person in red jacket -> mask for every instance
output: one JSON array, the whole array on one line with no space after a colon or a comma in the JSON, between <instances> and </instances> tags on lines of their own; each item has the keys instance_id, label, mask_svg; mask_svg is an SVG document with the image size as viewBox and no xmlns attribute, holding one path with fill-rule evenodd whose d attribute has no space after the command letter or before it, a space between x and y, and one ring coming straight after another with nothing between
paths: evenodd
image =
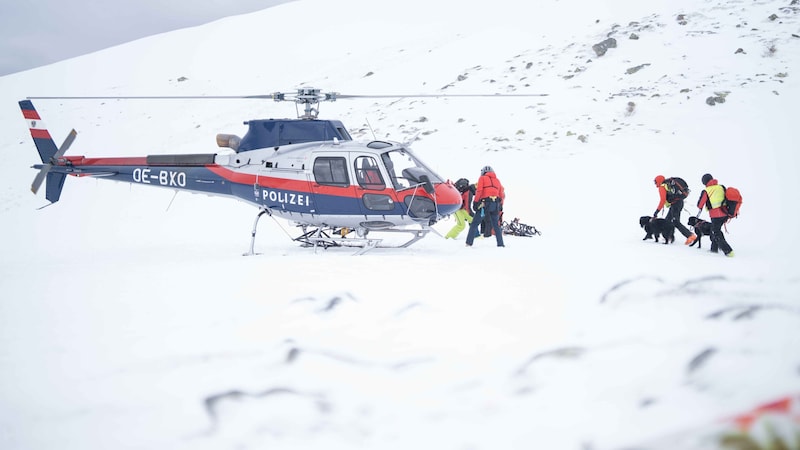
<instances>
[{"instance_id":1,"label":"person in red jacket","mask_svg":"<svg viewBox=\"0 0 800 450\"><path fill-rule=\"evenodd\" d=\"M688 228L681 223L681 214L684 207L684 199L679 195L669 193L665 182L666 178L662 175L657 175L654 180L656 186L659 192L659 203L653 215L653 220L657 217L662 208L667 208L665 219L674 225L678 231L686 238L685 245L691 245L696 240L697 236L689 231Z\"/></svg>"},{"instance_id":2,"label":"person in red jacket","mask_svg":"<svg viewBox=\"0 0 800 450\"><path fill-rule=\"evenodd\" d=\"M491 166L485 166L481 171L481 175L476 185L475 202L474 208L476 216L480 215L489 217L496 239L498 247L504 247L503 234L499 221L499 216L505 196L504 188ZM477 229L481 221L477 217L471 222L465 244L469 247L473 244Z\"/></svg>"},{"instance_id":3,"label":"person in red jacket","mask_svg":"<svg viewBox=\"0 0 800 450\"><path fill-rule=\"evenodd\" d=\"M717 253L720 249L727 257L733 257L734 253L731 247L727 242L722 231L722 227L727 221L729 217L726 211L723 207L723 203L725 199L725 190L712 175L707 173L703 175L701 180L705 187L699 198L697 205L700 210L697 215L698 217L704 207L708 209L712 227L712 232L710 237L712 242L711 248L711 252Z\"/></svg>"}]
</instances>

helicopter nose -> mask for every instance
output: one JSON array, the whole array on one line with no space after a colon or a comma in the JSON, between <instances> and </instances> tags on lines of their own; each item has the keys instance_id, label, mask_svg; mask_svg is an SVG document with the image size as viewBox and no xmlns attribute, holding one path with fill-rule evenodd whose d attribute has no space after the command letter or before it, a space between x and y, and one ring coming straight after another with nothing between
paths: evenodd
<instances>
[{"instance_id":1,"label":"helicopter nose","mask_svg":"<svg viewBox=\"0 0 800 450\"><path fill-rule=\"evenodd\" d=\"M448 215L454 213L460 209L462 204L462 200L461 195L457 189L450 183L442 183L436 185L435 188L436 198L439 214L444 215Z\"/></svg>"}]
</instances>

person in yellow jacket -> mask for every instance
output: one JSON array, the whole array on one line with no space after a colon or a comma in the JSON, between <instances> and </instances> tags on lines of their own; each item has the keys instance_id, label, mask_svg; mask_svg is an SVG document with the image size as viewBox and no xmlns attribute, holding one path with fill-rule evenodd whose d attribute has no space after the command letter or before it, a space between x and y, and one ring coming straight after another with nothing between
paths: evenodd
<instances>
[{"instance_id":1,"label":"person in yellow jacket","mask_svg":"<svg viewBox=\"0 0 800 450\"><path fill-rule=\"evenodd\" d=\"M705 187L699 198L697 205L700 210L698 216L704 207L709 211L712 227L711 239L712 243L710 251L716 253L721 249L727 257L733 257L734 253L731 247L728 243L722 231L722 226L726 223L729 218L727 212L723 207L723 203L725 199L725 190L712 175L707 173L703 175L701 180Z\"/></svg>"}]
</instances>

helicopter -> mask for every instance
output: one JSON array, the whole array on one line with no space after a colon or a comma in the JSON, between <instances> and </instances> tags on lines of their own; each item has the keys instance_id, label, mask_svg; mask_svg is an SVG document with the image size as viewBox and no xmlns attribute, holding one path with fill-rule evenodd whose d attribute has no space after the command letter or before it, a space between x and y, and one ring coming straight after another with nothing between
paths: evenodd
<instances>
[{"instance_id":1,"label":"helicopter","mask_svg":"<svg viewBox=\"0 0 800 450\"><path fill-rule=\"evenodd\" d=\"M260 218L265 215L284 219L302 230L293 240L313 248L356 247L358 255L375 248L405 248L425 237L433 229L432 225L461 208L461 195L450 180L443 179L413 153L408 144L385 140L374 140L364 143L354 141L341 121L318 119L319 102L348 98L398 97L345 95L313 88L301 88L292 93L275 92L270 94L242 96L28 97L19 104L42 162L31 167L39 170L30 188L35 195L44 182L48 206L58 202L67 176L92 177L147 186L233 198L255 206L258 210L252 229L249 250L243 255L254 255L255 239ZM56 145L33 104L32 100L73 99L191 99L217 99L245 98L292 101L304 107L296 119L256 119L243 122L248 128L243 136L221 133L216 135L216 144L227 151L189 154L158 154L130 157L106 157L64 156L78 135L73 128L60 147ZM409 239L397 244L385 243L370 232L407 233Z\"/></svg>"}]
</instances>

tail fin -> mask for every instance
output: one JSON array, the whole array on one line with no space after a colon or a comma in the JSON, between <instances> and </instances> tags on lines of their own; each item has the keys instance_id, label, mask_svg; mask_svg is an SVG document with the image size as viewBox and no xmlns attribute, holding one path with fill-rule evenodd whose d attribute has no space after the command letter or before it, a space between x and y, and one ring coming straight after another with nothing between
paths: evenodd
<instances>
[{"instance_id":1,"label":"tail fin","mask_svg":"<svg viewBox=\"0 0 800 450\"><path fill-rule=\"evenodd\" d=\"M77 134L73 128L61 146L57 147L50 134L30 100L21 100L19 104L24 117L28 123L31 135L36 146L43 164L33 167L40 169L31 186L31 191L36 194L42 182L46 180L46 199L53 203L58 202L67 174L58 172L50 173L50 169L72 144Z\"/></svg>"},{"instance_id":2,"label":"tail fin","mask_svg":"<svg viewBox=\"0 0 800 450\"><path fill-rule=\"evenodd\" d=\"M39 153L42 162L48 164L51 160L55 155L58 149L41 118L30 100L21 100L19 104L24 117L28 123L31 135Z\"/></svg>"}]
</instances>

